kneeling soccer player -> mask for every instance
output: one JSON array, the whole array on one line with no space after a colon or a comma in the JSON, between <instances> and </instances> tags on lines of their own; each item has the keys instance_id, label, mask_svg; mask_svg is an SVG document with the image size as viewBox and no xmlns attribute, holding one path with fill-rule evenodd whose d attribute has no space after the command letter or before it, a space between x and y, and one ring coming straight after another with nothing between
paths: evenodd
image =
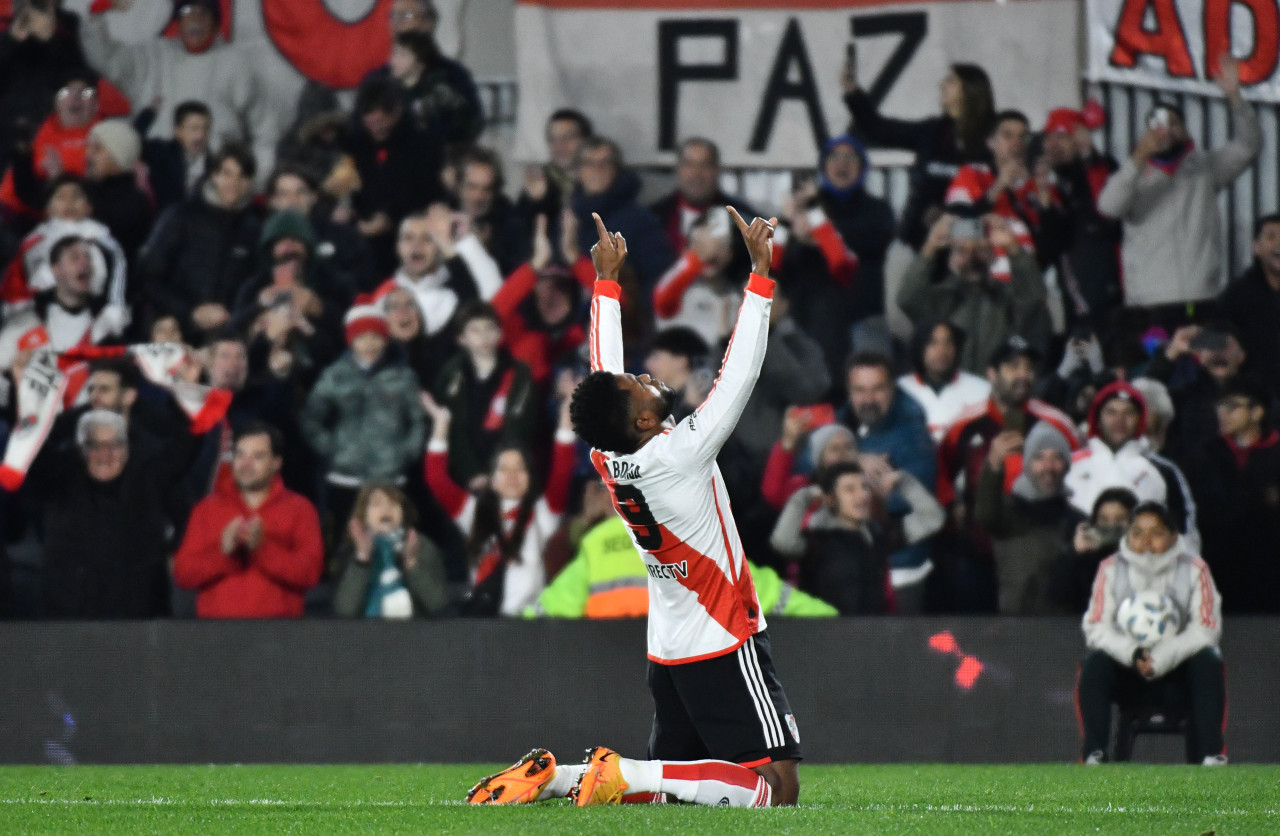
<instances>
[{"instance_id":1,"label":"kneeling soccer player","mask_svg":"<svg viewBox=\"0 0 1280 836\"><path fill-rule=\"evenodd\" d=\"M526 803L541 799L572 797L578 806L661 800L664 796L697 804L742 807L794 804L798 797L799 731L772 663L766 627L716 457L735 427L759 375L766 348L773 286L768 276L775 222L756 218L750 226L730 207L752 258L753 270L716 385L698 410L678 425L670 418L677 394L660 380L623 373L618 274L626 255L625 240L595 216L600 241L591 249L598 276L593 296L590 347L592 371L578 386L570 406L575 432L593 448L591 458L649 571L648 682L656 707L647 760L628 759L605 747L592 748L584 765L558 765L551 753L538 748L510 768L480 781L467 797L473 803Z\"/></svg>"}]
</instances>

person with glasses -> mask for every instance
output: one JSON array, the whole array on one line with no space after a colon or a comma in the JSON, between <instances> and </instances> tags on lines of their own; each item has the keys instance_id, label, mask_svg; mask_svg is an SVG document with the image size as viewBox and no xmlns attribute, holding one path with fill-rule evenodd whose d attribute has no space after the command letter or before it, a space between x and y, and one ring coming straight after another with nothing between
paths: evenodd
<instances>
[{"instance_id":1,"label":"person with glasses","mask_svg":"<svg viewBox=\"0 0 1280 836\"><path fill-rule=\"evenodd\" d=\"M1223 386L1216 404L1218 432L1204 441L1194 467L1188 468L1200 506L1205 558L1212 566L1222 592L1227 613L1280 613L1280 486L1280 436L1269 417L1274 405L1274 394L1260 379L1241 374Z\"/></svg>"},{"instance_id":2,"label":"person with glasses","mask_svg":"<svg viewBox=\"0 0 1280 836\"><path fill-rule=\"evenodd\" d=\"M12 166L0 184L0 204L12 212L38 220L46 184L61 175L85 176L87 162L86 155L89 133L100 119L96 81L92 73L82 69L67 76L51 98L52 110L35 131L12 146Z\"/></svg>"}]
</instances>

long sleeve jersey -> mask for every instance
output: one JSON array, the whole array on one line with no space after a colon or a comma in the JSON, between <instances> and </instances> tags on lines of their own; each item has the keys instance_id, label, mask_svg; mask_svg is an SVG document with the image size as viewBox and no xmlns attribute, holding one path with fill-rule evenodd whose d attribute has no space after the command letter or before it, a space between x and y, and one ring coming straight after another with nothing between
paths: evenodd
<instances>
[{"instance_id":1,"label":"long sleeve jersey","mask_svg":"<svg viewBox=\"0 0 1280 836\"><path fill-rule=\"evenodd\" d=\"M774 281L754 274L750 278L720 373L707 399L692 415L652 438L633 454L593 450L591 456L647 568L649 589L648 658L660 664L686 663L731 653L766 625L716 457L730 436L753 390L765 355ZM614 281L597 280L593 296L590 347L592 371L623 372L620 288Z\"/></svg>"}]
</instances>

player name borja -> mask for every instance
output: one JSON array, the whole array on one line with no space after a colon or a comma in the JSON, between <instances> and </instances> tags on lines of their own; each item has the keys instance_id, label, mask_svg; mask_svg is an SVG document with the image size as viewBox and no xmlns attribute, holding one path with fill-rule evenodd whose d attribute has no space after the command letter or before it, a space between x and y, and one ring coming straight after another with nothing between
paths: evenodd
<instances>
[{"instance_id":1,"label":"player name borja","mask_svg":"<svg viewBox=\"0 0 1280 836\"><path fill-rule=\"evenodd\" d=\"M684 579L688 577L687 561L682 561L673 563L656 565L646 564L646 568L650 576L656 579Z\"/></svg>"},{"instance_id":2,"label":"player name borja","mask_svg":"<svg viewBox=\"0 0 1280 836\"><path fill-rule=\"evenodd\" d=\"M642 478L637 464L631 463L615 461L609 461L613 479L636 480Z\"/></svg>"}]
</instances>

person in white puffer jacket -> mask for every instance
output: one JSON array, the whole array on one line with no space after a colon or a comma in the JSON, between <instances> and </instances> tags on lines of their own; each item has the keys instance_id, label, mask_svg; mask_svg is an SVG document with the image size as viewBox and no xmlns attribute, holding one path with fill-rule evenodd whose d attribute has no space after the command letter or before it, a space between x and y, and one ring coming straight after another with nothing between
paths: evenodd
<instances>
[{"instance_id":1,"label":"person in white puffer jacket","mask_svg":"<svg viewBox=\"0 0 1280 836\"><path fill-rule=\"evenodd\" d=\"M1146 501L1135 507L1131 527L1120 543L1119 552L1100 564L1082 627L1089 652L1081 665L1077 694L1083 737L1083 761L1088 764L1104 762L1110 735L1112 702L1124 707L1153 706L1184 711L1187 717L1187 762L1218 766L1226 762L1223 734L1226 708L1225 675L1219 643L1222 632L1221 609L1222 601L1207 564L1187 548L1167 507ZM1123 602L1139 592L1153 591L1168 596L1177 615L1176 630L1146 649L1119 622L1118 613Z\"/></svg>"}]
</instances>

